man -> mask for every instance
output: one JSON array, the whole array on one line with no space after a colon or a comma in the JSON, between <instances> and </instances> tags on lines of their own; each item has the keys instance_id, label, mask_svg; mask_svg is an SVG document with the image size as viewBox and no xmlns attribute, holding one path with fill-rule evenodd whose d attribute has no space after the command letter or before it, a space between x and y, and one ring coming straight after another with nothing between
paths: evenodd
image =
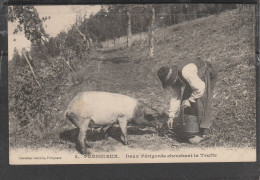
<instances>
[{"instance_id":1,"label":"man","mask_svg":"<svg viewBox=\"0 0 260 180\"><path fill-rule=\"evenodd\" d=\"M171 67L164 67L160 68L157 74L162 83L163 88L170 87L174 90L173 96L170 101L169 118L167 122L169 129L172 129L173 121L180 111L179 107L183 108L185 114L188 113L193 114L197 116L199 121L200 133L196 135L189 138L189 142L193 144L199 143L204 138L209 134L212 123L212 119L210 114L211 108L212 97L214 88L217 78L217 73L216 69L212 67L211 63L207 61L202 61L200 58L186 57L179 63ZM184 87L184 91L182 93L182 87Z\"/></svg>"}]
</instances>

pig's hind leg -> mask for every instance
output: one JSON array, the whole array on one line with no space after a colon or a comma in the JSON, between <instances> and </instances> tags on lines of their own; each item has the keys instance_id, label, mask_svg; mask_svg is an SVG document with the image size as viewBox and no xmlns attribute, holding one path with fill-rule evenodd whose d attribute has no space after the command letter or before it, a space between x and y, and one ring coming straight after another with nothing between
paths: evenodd
<instances>
[{"instance_id":1,"label":"pig's hind leg","mask_svg":"<svg viewBox=\"0 0 260 180\"><path fill-rule=\"evenodd\" d=\"M89 118L79 118L79 136L78 138L81 148L83 154L87 154L88 153L86 147L86 145L90 147L89 143L84 141L86 140L86 133L88 129L88 127L90 120Z\"/></svg>"},{"instance_id":2,"label":"pig's hind leg","mask_svg":"<svg viewBox=\"0 0 260 180\"><path fill-rule=\"evenodd\" d=\"M129 119L125 116L121 116L119 117L118 118L118 122L123 135L124 140L123 141L125 145L129 145L128 139L127 136L127 119Z\"/></svg>"}]
</instances>

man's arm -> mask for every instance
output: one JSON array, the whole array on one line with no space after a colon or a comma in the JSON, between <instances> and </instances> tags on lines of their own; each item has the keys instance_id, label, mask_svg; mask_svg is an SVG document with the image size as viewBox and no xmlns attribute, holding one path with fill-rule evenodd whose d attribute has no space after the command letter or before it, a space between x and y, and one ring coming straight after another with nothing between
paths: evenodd
<instances>
[{"instance_id":1,"label":"man's arm","mask_svg":"<svg viewBox=\"0 0 260 180\"><path fill-rule=\"evenodd\" d=\"M173 91L172 96L170 100L169 113L169 118L167 122L168 126L171 129L172 128L173 120L176 116L177 117L179 112L181 99L180 100L181 92L181 87L176 87L172 89L174 90Z\"/></svg>"},{"instance_id":2,"label":"man's arm","mask_svg":"<svg viewBox=\"0 0 260 180\"><path fill-rule=\"evenodd\" d=\"M183 68L182 73L183 78L188 82L191 87L193 91L190 97L188 98L190 102L195 102L195 99L199 98L204 94L205 88L205 83L199 78L198 73L198 69L196 65L192 63L190 63Z\"/></svg>"},{"instance_id":3,"label":"man's arm","mask_svg":"<svg viewBox=\"0 0 260 180\"><path fill-rule=\"evenodd\" d=\"M181 87L174 87L173 89L172 96L170 100L169 113L169 117L172 118L176 117L180 107L181 98L180 100L181 92Z\"/></svg>"}]
</instances>

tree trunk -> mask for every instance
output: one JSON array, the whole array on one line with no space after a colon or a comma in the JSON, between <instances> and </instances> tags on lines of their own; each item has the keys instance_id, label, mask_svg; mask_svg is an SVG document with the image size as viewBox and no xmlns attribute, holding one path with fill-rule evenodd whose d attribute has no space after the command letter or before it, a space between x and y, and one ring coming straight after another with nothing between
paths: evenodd
<instances>
[{"instance_id":1,"label":"tree trunk","mask_svg":"<svg viewBox=\"0 0 260 180\"><path fill-rule=\"evenodd\" d=\"M177 22L176 17L175 10L174 8L173 17L173 23L171 24L176 24L176 20Z\"/></svg>"},{"instance_id":2,"label":"tree trunk","mask_svg":"<svg viewBox=\"0 0 260 180\"><path fill-rule=\"evenodd\" d=\"M168 25L171 25L172 24L172 20L171 7L172 6L168 5L168 9L169 19Z\"/></svg>"},{"instance_id":3,"label":"tree trunk","mask_svg":"<svg viewBox=\"0 0 260 180\"><path fill-rule=\"evenodd\" d=\"M217 15L221 13L222 8L222 4L217 4Z\"/></svg>"},{"instance_id":4,"label":"tree trunk","mask_svg":"<svg viewBox=\"0 0 260 180\"><path fill-rule=\"evenodd\" d=\"M197 4L192 5L194 6L194 16L196 20L197 18L196 5Z\"/></svg>"},{"instance_id":5,"label":"tree trunk","mask_svg":"<svg viewBox=\"0 0 260 180\"><path fill-rule=\"evenodd\" d=\"M184 5L180 4L180 22L183 22L183 6Z\"/></svg>"},{"instance_id":6,"label":"tree trunk","mask_svg":"<svg viewBox=\"0 0 260 180\"><path fill-rule=\"evenodd\" d=\"M76 25L74 26L75 28L82 37L83 37L84 41L86 41L86 37L85 34L84 34L80 31Z\"/></svg>"},{"instance_id":7,"label":"tree trunk","mask_svg":"<svg viewBox=\"0 0 260 180\"><path fill-rule=\"evenodd\" d=\"M131 27L131 16L129 11L127 11L127 47L130 47L131 45L131 34L132 36Z\"/></svg>"},{"instance_id":8,"label":"tree trunk","mask_svg":"<svg viewBox=\"0 0 260 180\"><path fill-rule=\"evenodd\" d=\"M34 77L36 81L39 86L40 88L41 86L41 85L38 81L33 69L33 68L30 63L29 60L24 51L22 53L24 56L29 66Z\"/></svg>"},{"instance_id":9,"label":"tree trunk","mask_svg":"<svg viewBox=\"0 0 260 180\"><path fill-rule=\"evenodd\" d=\"M166 23L165 16L166 18L165 14L165 10L163 4L160 9L160 18L163 18L163 20L158 20L161 21L162 21L162 27L165 28L166 28L166 24L164 23Z\"/></svg>"},{"instance_id":10,"label":"tree trunk","mask_svg":"<svg viewBox=\"0 0 260 180\"><path fill-rule=\"evenodd\" d=\"M244 9L243 8L243 4L237 4L237 8L240 10Z\"/></svg>"},{"instance_id":11,"label":"tree trunk","mask_svg":"<svg viewBox=\"0 0 260 180\"><path fill-rule=\"evenodd\" d=\"M154 32L155 26L154 27L155 17L155 10L153 6L152 8L152 17L150 26L149 31L149 55L152 59L153 58L154 44L153 45L154 41L153 43L154 36Z\"/></svg>"},{"instance_id":12,"label":"tree trunk","mask_svg":"<svg viewBox=\"0 0 260 180\"><path fill-rule=\"evenodd\" d=\"M202 15L202 8L203 4L197 4L198 6L198 15L200 15L196 17L201 18L202 17L201 13Z\"/></svg>"},{"instance_id":13,"label":"tree trunk","mask_svg":"<svg viewBox=\"0 0 260 180\"><path fill-rule=\"evenodd\" d=\"M87 35L87 39L89 43L89 47L92 48L93 48L93 45L92 40L89 35Z\"/></svg>"},{"instance_id":14,"label":"tree trunk","mask_svg":"<svg viewBox=\"0 0 260 180\"><path fill-rule=\"evenodd\" d=\"M75 28L78 32L83 38L84 42L86 42L87 48L92 48L93 47L92 40L87 32L87 35L86 35L80 31L78 27L76 25Z\"/></svg>"},{"instance_id":15,"label":"tree trunk","mask_svg":"<svg viewBox=\"0 0 260 180\"><path fill-rule=\"evenodd\" d=\"M44 45L49 51L49 48L46 43L45 40L41 37L42 42L38 47L42 53L42 54L45 58L45 59L49 65L52 65L47 56L46 56L44 51L42 50L44 49L43 46Z\"/></svg>"}]
</instances>

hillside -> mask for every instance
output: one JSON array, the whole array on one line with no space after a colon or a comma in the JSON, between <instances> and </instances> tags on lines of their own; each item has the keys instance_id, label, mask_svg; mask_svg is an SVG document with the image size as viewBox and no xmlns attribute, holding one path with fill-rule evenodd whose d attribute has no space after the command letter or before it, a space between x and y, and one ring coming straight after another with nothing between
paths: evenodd
<instances>
[{"instance_id":1,"label":"hillside","mask_svg":"<svg viewBox=\"0 0 260 180\"><path fill-rule=\"evenodd\" d=\"M89 90L94 90L114 92L128 95L142 100L161 111L167 112L171 92L162 89L161 84L156 74L158 69L162 66L171 65L179 61L186 56L195 56L211 60L214 65L218 67L219 71L219 77L213 98L213 114L214 122L211 139L203 142L198 146L205 147L256 147L255 102L255 68L247 64L254 61L254 40L253 13L246 9L225 12L217 16L211 16L179 24L155 31L154 56L153 60L148 58L148 43L144 40L136 40L131 48L127 49L124 46L120 47L98 49L92 56L89 63L79 68L77 72L80 77L84 77L82 83L77 86L67 86L60 91L64 92L62 96L57 95L57 105L56 109L63 109L56 116L52 123L52 128L45 134L38 134L30 135L29 139L22 139L23 135L19 135L20 142L16 142L18 146L26 146L38 147L40 141L42 146L47 147L51 146L68 149L74 148L74 143L75 139L71 139L71 136L75 137L75 133L74 126L69 122L63 120L63 113L68 103L76 93ZM182 142L178 136L180 131L180 122L176 122L173 133L163 137L155 136L150 133L137 132L133 129L129 129L130 148L138 148L155 150L188 147L193 146ZM116 140L118 137L116 135L106 140L93 137L95 141L94 151L112 151L123 145ZM14 138L11 138L11 144L14 144ZM11 130L11 134L15 132Z\"/></svg>"}]
</instances>

